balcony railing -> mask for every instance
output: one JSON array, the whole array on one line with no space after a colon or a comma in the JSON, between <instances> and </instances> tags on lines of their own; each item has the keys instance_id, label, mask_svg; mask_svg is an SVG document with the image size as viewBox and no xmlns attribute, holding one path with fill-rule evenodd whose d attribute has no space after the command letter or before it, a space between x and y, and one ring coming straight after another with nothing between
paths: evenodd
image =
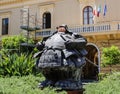
<instances>
[{"instance_id":1,"label":"balcony railing","mask_svg":"<svg viewBox=\"0 0 120 94\"><path fill-rule=\"evenodd\" d=\"M120 30L120 22L118 25L118 30Z\"/></svg>"},{"instance_id":2,"label":"balcony railing","mask_svg":"<svg viewBox=\"0 0 120 94\"><path fill-rule=\"evenodd\" d=\"M71 28L70 27L70 31L78 33L83 32L98 32L105 31L109 31L111 27L110 24L103 24L105 25L99 24L101 25L91 25L83 26L79 26Z\"/></svg>"},{"instance_id":3,"label":"balcony railing","mask_svg":"<svg viewBox=\"0 0 120 94\"><path fill-rule=\"evenodd\" d=\"M120 23L116 22L112 22L110 23L106 23L96 24L90 25L76 26L69 26L69 31L74 32L79 34L80 33L87 33L85 34L89 33L96 32L102 33L101 32L107 33L106 32L116 31L120 30ZM36 36L48 36L51 35L54 31L55 33L55 29L43 29L41 30L40 30L36 32Z\"/></svg>"}]
</instances>

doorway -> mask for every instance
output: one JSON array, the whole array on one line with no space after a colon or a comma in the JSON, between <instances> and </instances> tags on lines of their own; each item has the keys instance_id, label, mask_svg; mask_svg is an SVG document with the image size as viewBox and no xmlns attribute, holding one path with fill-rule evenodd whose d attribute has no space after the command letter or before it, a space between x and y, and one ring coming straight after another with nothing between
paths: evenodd
<instances>
[{"instance_id":1,"label":"doorway","mask_svg":"<svg viewBox=\"0 0 120 94\"><path fill-rule=\"evenodd\" d=\"M93 81L98 80L98 77L100 65L100 52L98 48L95 44L89 43L88 44L86 47L87 52L88 50L88 54L86 56L86 64L83 68L82 80L86 80Z\"/></svg>"}]
</instances>

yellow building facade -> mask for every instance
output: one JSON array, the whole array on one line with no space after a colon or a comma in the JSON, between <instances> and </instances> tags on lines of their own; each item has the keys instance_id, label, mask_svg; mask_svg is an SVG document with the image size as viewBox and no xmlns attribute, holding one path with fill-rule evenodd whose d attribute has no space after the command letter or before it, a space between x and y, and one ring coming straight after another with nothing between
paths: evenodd
<instances>
[{"instance_id":1,"label":"yellow building facade","mask_svg":"<svg viewBox=\"0 0 120 94\"><path fill-rule=\"evenodd\" d=\"M88 61L83 71L85 72L84 77L85 78L98 79L94 77L96 76L96 73L96 66L95 66L89 62L91 62L97 65L98 67L97 66L97 71L100 72L101 54L101 49L104 47L108 47L112 45L116 45L116 46L120 47L120 42L119 44L120 38L120 10L119 8L120 0L70 0L0 0L0 36L1 38L7 35L17 35L21 33L22 32L23 33L27 32L19 27L24 26L28 26L32 28L33 28L33 32L36 31L36 39L37 38L41 36L47 36L56 30L54 29L61 24L67 24L69 28L70 31L81 34L87 38L88 42L86 49L88 50L88 56L87 54ZM42 28L39 30L35 30L36 26ZM35 34L31 34L30 36L34 37L35 35Z\"/></svg>"}]
</instances>

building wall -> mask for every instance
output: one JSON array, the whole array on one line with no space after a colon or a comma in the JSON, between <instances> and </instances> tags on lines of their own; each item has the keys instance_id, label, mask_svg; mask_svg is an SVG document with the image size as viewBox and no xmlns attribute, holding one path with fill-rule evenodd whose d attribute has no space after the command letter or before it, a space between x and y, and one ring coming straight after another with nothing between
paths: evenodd
<instances>
[{"instance_id":1,"label":"building wall","mask_svg":"<svg viewBox=\"0 0 120 94\"><path fill-rule=\"evenodd\" d=\"M112 0L96 0L96 4L97 6L101 5L102 9L100 16L101 17L97 18L97 22L99 23L101 22L105 22L108 21L106 22L113 21L120 21L120 7L119 9L120 5L120 0L114 0L116 1ZM107 11L106 16L103 16L104 5L106 4L107 6Z\"/></svg>"},{"instance_id":2,"label":"building wall","mask_svg":"<svg viewBox=\"0 0 120 94\"><path fill-rule=\"evenodd\" d=\"M120 28L119 26L119 31L117 27L119 25L120 27L120 7L119 9L120 0L27 0L23 1L23 0L20 2L4 4L1 4L0 2L0 36L1 34L1 24L2 18L7 17L10 19L9 30L9 34L7 35L15 35L20 34L23 30L19 27L22 25L21 18L21 9L28 7L29 7L30 22L30 26L34 26L35 24L35 17L37 17L37 23L42 27L43 18L43 14L46 12L50 12L51 14L51 28L55 28L55 27L60 25L61 24L66 24L70 27L73 26L77 26L81 27L83 24L83 9L87 6L91 6L93 9L94 10L95 5L97 11L98 6L101 5L101 12L99 16L100 17L95 16L93 26L102 25L99 27L105 28L101 26L105 26L107 22L107 26L109 26L109 24L113 27L109 28L113 30L111 31L109 31L109 29L105 31L101 31L95 32L97 31L91 32L82 32L83 36L85 36L87 39L89 43L97 45L96 47L95 45L94 49L90 48L93 50L96 50L96 48L98 52L94 53L99 55L98 56L97 59L100 66L100 55L102 53L102 48L105 47L109 47L113 45L115 45L119 47L120 49L120 42L119 44L120 38ZM107 6L107 11L106 16L103 16L104 5L106 4ZM92 61L93 57L95 58L95 56L94 55L91 59ZM26 33L25 30L24 32ZM116 23L117 21L117 25ZM97 53L101 53L99 54Z\"/></svg>"},{"instance_id":3,"label":"building wall","mask_svg":"<svg viewBox=\"0 0 120 94\"><path fill-rule=\"evenodd\" d=\"M59 25L63 23L65 23L69 25L76 25L80 24L81 19L80 18L80 5L78 1L79 0L62 0L60 1L56 3L55 2L54 16L54 23L55 25Z\"/></svg>"},{"instance_id":4,"label":"building wall","mask_svg":"<svg viewBox=\"0 0 120 94\"><path fill-rule=\"evenodd\" d=\"M0 14L0 36L2 33L2 19L6 18L10 18L11 16L10 17L11 13L12 12L4 12ZM10 31L10 26L8 27L9 29Z\"/></svg>"},{"instance_id":5,"label":"building wall","mask_svg":"<svg viewBox=\"0 0 120 94\"><path fill-rule=\"evenodd\" d=\"M21 31L20 27L21 23L21 9L27 6L29 7L31 17L33 15L35 16L33 17L34 19L36 14L40 26L42 26L42 17L43 13L48 12L52 13L51 14L51 22L52 28L53 28L63 23L68 24L68 26L83 25L83 9L87 6L91 6L94 10L94 6L96 5L97 9L100 4L101 6L101 12L99 17L95 17L94 21L96 22L94 23L98 23L111 22L118 21L118 24L120 19L119 17L120 15L119 10L120 12L119 6L120 0L116 0L115 2L112 0L43 0L45 1L41 0L37 1L33 0L27 0L26 2L22 2L24 1L18 3L18 2L11 4L12 3L5 5L7 4L3 5L1 3L0 10L0 16L5 14L5 16L7 12L9 15L10 20L9 33L11 35L15 34L19 34ZM103 16L103 12L104 4L108 5L107 6L107 12L106 16ZM0 31L1 33L1 29Z\"/></svg>"},{"instance_id":6,"label":"building wall","mask_svg":"<svg viewBox=\"0 0 120 94\"><path fill-rule=\"evenodd\" d=\"M22 33L20 31L20 9L22 8L15 8L17 9L12 9L11 12L11 20L10 18L11 22L10 20L10 25L11 29L10 27L10 33L8 34L12 35L16 34L15 35Z\"/></svg>"},{"instance_id":7,"label":"building wall","mask_svg":"<svg viewBox=\"0 0 120 94\"><path fill-rule=\"evenodd\" d=\"M2 10L0 11L1 21L0 23L1 25L2 23L2 18L9 18L9 29L8 34L11 35L15 35L20 33L20 8L14 8L16 9L12 8L14 9L10 9ZM2 30L1 32L2 28L2 25L1 26L0 29L0 36L1 34Z\"/></svg>"}]
</instances>

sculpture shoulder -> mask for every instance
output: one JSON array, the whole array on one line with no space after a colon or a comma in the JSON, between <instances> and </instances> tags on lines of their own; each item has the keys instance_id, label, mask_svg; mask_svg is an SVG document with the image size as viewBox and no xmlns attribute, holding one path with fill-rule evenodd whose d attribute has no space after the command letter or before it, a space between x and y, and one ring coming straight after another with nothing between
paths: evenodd
<instances>
[{"instance_id":1,"label":"sculpture shoulder","mask_svg":"<svg viewBox=\"0 0 120 94\"><path fill-rule=\"evenodd\" d=\"M86 41L87 44L87 39L83 36L79 34L75 33L73 33L72 37L73 35L75 39L81 39Z\"/></svg>"},{"instance_id":2,"label":"sculpture shoulder","mask_svg":"<svg viewBox=\"0 0 120 94\"><path fill-rule=\"evenodd\" d=\"M83 36L77 33L73 33L72 36L74 36L76 38L83 38Z\"/></svg>"}]
</instances>

